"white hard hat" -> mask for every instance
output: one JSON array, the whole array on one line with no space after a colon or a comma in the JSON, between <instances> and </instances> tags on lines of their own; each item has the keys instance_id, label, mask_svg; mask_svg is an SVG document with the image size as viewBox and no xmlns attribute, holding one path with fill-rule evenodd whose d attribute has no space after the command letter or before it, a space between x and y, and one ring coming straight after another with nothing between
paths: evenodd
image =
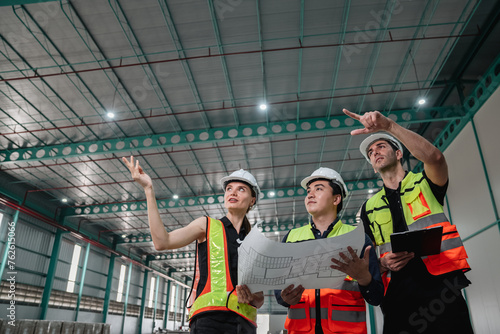
<instances>
[{"instance_id":1,"label":"white hard hat","mask_svg":"<svg viewBox=\"0 0 500 334\"><path fill-rule=\"evenodd\" d=\"M256 204L259 198L260 190L260 189L254 176L249 172L242 169L241 169L234 172L228 176L226 176L220 179L220 183L223 190L225 191L225 186L228 182L235 181L240 181L244 182L248 184L252 187L255 192L256 196Z\"/></svg>"},{"instance_id":2,"label":"white hard hat","mask_svg":"<svg viewBox=\"0 0 500 334\"><path fill-rule=\"evenodd\" d=\"M391 136L385 133L375 133L364 139L360 145L360 151L367 161L370 162L370 160L367 154L367 151L373 143L379 140L385 140L389 142L395 146L402 152L403 152L403 148L401 144L398 140Z\"/></svg>"},{"instance_id":3,"label":"white hard hat","mask_svg":"<svg viewBox=\"0 0 500 334\"><path fill-rule=\"evenodd\" d=\"M305 189L307 189L307 184L311 181L317 179L327 179L339 185L343 193L340 195L344 198L348 195L348 191L346 185L343 180L339 173L332 169L323 167L316 170L309 176L305 178L301 181L301 186Z\"/></svg>"}]
</instances>

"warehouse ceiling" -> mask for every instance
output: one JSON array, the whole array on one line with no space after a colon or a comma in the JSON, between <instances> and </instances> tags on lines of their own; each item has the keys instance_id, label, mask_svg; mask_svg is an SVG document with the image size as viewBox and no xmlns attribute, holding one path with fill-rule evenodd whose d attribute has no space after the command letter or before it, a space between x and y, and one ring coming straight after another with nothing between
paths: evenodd
<instances>
[{"instance_id":1,"label":"warehouse ceiling","mask_svg":"<svg viewBox=\"0 0 500 334\"><path fill-rule=\"evenodd\" d=\"M0 13L0 176L4 195L16 194L19 204L42 212L51 209L57 222L123 254L188 273L192 272L194 244L178 251L156 252L150 240L144 192L132 180L120 157L134 155L153 179L163 221L168 231L181 227L200 216L222 217L225 211L219 179L240 167L253 172L263 192L257 207L248 214L251 224L259 223L267 237L279 241L290 228L308 222L300 181L321 165L340 171L350 190L342 214L343 220L354 224L359 207L381 183L357 149L362 139L349 133L360 126L342 113L342 107L360 114L377 109L433 142L443 138L444 131L468 116L464 103L491 64L495 62L500 51L499 1L443 1L219 0L171 0L3 1ZM406 167L414 169L417 162L405 153ZM449 143L455 135L445 135Z\"/></svg>"}]
</instances>

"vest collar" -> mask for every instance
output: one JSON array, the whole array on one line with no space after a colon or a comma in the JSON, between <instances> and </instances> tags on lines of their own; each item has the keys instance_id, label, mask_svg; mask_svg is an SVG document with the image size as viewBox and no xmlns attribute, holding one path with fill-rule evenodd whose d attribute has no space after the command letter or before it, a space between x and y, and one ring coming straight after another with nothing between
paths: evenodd
<instances>
[{"instance_id":1,"label":"vest collar","mask_svg":"<svg viewBox=\"0 0 500 334\"><path fill-rule=\"evenodd\" d=\"M330 234L332 231L332 230L336 229L336 230L340 228L342 224L340 221L339 217L337 215L337 218L329 225L327 229L321 236L323 238ZM312 218L310 215L309 219L309 223L312 233L316 236L318 232L320 232L316 227L315 223L314 223Z\"/></svg>"}]
</instances>

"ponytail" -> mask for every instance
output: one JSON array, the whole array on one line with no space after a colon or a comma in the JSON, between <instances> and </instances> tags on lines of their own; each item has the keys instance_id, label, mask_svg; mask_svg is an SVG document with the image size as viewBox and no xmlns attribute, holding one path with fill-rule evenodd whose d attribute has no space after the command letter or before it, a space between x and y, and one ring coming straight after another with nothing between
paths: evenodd
<instances>
[{"instance_id":1,"label":"ponytail","mask_svg":"<svg viewBox=\"0 0 500 334\"><path fill-rule=\"evenodd\" d=\"M245 216L243 220L243 226L247 235L248 235L249 232L250 234L251 227L250 223L246 215Z\"/></svg>"}]
</instances>

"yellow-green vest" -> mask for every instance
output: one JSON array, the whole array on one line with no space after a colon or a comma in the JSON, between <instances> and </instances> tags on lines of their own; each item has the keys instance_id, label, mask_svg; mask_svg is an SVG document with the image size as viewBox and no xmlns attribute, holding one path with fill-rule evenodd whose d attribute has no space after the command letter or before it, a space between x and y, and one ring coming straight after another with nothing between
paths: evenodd
<instances>
[{"instance_id":1,"label":"yellow-green vest","mask_svg":"<svg viewBox=\"0 0 500 334\"><path fill-rule=\"evenodd\" d=\"M207 246L208 274L207 281L203 290L191 306L189 312L190 321L195 316L201 313L209 311L232 311L247 319L256 326L256 319L257 313L256 308L248 304L238 303L236 292L230 277L229 262L224 225L221 221L207 217L208 221L206 238ZM197 284L199 280L199 270L196 270L196 275L194 282ZM196 294L196 290L190 293ZM199 258L197 253L197 262ZM195 284L192 285L195 289Z\"/></svg>"},{"instance_id":2,"label":"yellow-green vest","mask_svg":"<svg viewBox=\"0 0 500 334\"><path fill-rule=\"evenodd\" d=\"M410 231L437 226L443 226L443 234L440 254L422 257L429 272L434 275L439 275L456 270L468 271L470 268L466 260L467 256L461 239L454 225L451 225L444 213L442 205L436 199L427 181L422 173L416 173L409 172L401 182L400 193L401 205L406 223ZM386 197L385 188L383 188L367 201L365 207L371 230L381 258L390 250L390 236L393 232L393 223L388 201Z\"/></svg>"},{"instance_id":3,"label":"yellow-green vest","mask_svg":"<svg viewBox=\"0 0 500 334\"><path fill-rule=\"evenodd\" d=\"M357 282L348 276L344 281L341 287L337 289L320 289L320 303L321 323L322 329L324 334L337 333L358 333L362 334L367 333L366 320L366 310L365 303L358 286ZM295 305L290 306L285 324L285 328L291 334L297 333L304 334L315 334L316 312L316 294L314 289L306 289L303 293L299 302ZM291 230L287 237L286 242L295 242L315 239L314 235L311 230L312 226L310 224L305 226ZM357 227L344 224L339 220L328 235L327 238L344 235Z\"/></svg>"}]
</instances>

